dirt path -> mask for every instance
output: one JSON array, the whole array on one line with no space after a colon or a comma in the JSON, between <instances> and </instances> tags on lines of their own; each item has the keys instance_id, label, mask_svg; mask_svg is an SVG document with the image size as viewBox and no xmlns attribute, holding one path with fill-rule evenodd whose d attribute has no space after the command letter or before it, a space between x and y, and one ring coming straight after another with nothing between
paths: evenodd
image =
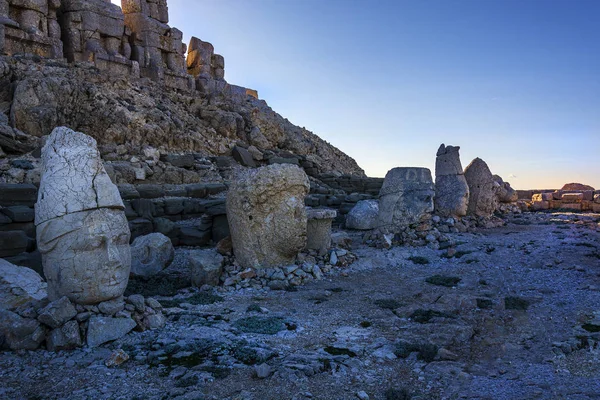
<instances>
[{"instance_id":1,"label":"dirt path","mask_svg":"<svg viewBox=\"0 0 600 400\"><path fill-rule=\"evenodd\" d=\"M380 251L357 244L353 251L361 258L355 264L295 291L266 291L248 290L220 294L223 300L207 305L193 305L179 299L179 307L168 309L169 321L165 330L132 334L106 347L54 354L44 351L0 354L0 398L129 399L355 399L359 398L384 399L458 399L600 399L600 216L596 214L526 214L509 222L506 227L454 236L456 255L447 259L447 251L424 248L398 248ZM126 351L132 358L117 368L107 368L103 361L118 347ZM256 378L256 371L268 377Z\"/></svg>"}]
</instances>

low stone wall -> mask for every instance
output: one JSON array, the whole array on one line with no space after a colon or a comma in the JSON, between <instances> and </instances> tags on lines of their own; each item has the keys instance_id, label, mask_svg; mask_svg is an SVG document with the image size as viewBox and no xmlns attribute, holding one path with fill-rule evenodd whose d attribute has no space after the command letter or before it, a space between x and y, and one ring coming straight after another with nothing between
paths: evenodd
<instances>
[{"instance_id":1,"label":"low stone wall","mask_svg":"<svg viewBox=\"0 0 600 400\"><path fill-rule=\"evenodd\" d=\"M600 212L600 190L592 191L569 191L558 190L550 192L551 191L533 194L531 198L533 211L546 210L567 210L577 212L587 211Z\"/></svg>"}]
</instances>

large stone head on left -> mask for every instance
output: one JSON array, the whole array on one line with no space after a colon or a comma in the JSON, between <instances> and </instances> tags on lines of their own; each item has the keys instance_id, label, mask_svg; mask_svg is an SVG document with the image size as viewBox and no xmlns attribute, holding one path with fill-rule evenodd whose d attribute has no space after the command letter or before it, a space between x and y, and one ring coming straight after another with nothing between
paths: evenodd
<instances>
[{"instance_id":1,"label":"large stone head on left","mask_svg":"<svg viewBox=\"0 0 600 400\"><path fill-rule=\"evenodd\" d=\"M48 281L48 296L52 300L65 296L77 304L93 304L119 297L123 294L127 285L131 264L129 241L130 233L124 211L124 206L117 188L111 181L104 168L94 139L82 133L76 132L64 127L58 127L52 132L42 150L42 176L36 209L37 243L41 253L45 276Z\"/></svg>"}]
</instances>

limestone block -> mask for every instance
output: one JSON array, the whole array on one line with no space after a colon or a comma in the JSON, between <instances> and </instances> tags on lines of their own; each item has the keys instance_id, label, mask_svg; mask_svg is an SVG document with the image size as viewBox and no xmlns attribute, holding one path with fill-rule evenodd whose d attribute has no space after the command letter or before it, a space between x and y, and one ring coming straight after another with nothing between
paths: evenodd
<instances>
[{"instance_id":1,"label":"limestone block","mask_svg":"<svg viewBox=\"0 0 600 400\"><path fill-rule=\"evenodd\" d=\"M149 277L161 271L169 266L173 260L174 256L174 249L171 240L166 236L161 233L153 233L148 235L142 236L135 239L131 246L131 255L132 259L131 268L131 274L134 276Z\"/></svg>"},{"instance_id":2,"label":"limestone block","mask_svg":"<svg viewBox=\"0 0 600 400\"><path fill-rule=\"evenodd\" d=\"M15 256L26 251L29 246L29 239L26 233L20 230L16 230L14 231L0 231L0 257L4 258L5 257Z\"/></svg>"},{"instance_id":3,"label":"limestone block","mask_svg":"<svg viewBox=\"0 0 600 400\"><path fill-rule=\"evenodd\" d=\"M0 335L4 340L0 344L0 349L5 348L12 350L36 350L45 338L45 330L37 320L28 318L24 318L13 312L6 310L0 309Z\"/></svg>"},{"instance_id":4,"label":"limestone block","mask_svg":"<svg viewBox=\"0 0 600 400\"><path fill-rule=\"evenodd\" d=\"M92 316L89 321L87 336L87 342L88 346L93 347L118 339L124 336L137 326L136 325L135 321L130 318L117 318Z\"/></svg>"},{"instance_id":5,"label":"limestone block","mask_svg":"<svg viewBox=\"0 0 600 400\"><path fill-rule=\"evenodd\" d=\"M346 216L345 227L349 229L362 230L369 230L377 228L379 209L379 204L377 200L362 200L357 202L355 206L350 211Z\"/></svg>"},{"instance_id":6,"label":"limestone block","mask_svg":"<svg viewBox=\"0 0 600 400\"><path fill-rule=\"evenodd\" d=\"M32 207L36 202L38 190L33 184L0 184L0 206L6 207L19 205Z\"/></svg>"},{"instance_id":7,"label":"limestone block","mask_svg":"<svg viewBox=\"0 0 600 400\"><path fill-rule=\"evenodd\" d=\"M111 181L104 168L94 139L82 133L75 132L65 127L57 127L51 134L42 150L42 166L43 172L36 207L36 225L67 214L104 207L125 210L117 188Z\"/></svg>"},{"instance_id":8,"label":"limestone block","mask_svg":"<svg viewBox=\"0 0 600 400\"><path fill-rule=\"evenodd\" d=\"M429 214L433 211L433 200L435 192L430 170L425 168L418 168L410 167L402 168L398 167L391 170L387 173L379 195L379 204L378 227L402 228L419 222L425 216Z\"/></svg>"},{"instance_id":9,"label":"limestone block","mask_svg":"<svg viewBox=\"0 0 600 400\"><path fill-rule=\"evenodd\" d=\"M205 285L217 286L219 283L219 279L222 273L224 258L214 248L209 250L197 250L189 252L188 261L190 268L192 285L198 287Z\"/></svg>"},{"instance_id":10,"label":"limestone block","mask_svg":"<svg viewBox=\"0 0 600 400\"><path fill-rule=\"evenodd\" d=\"M0 309L4 309L13 310L22 305L32 301L41 301L47 297L47 286L39 274L29 268L14 265L5 260L0 259Z\"/></svg>"},{"instance_id":11,"label":"limestone block","mask_svg":"<svg viewBox=\"0 0 600 400\"><path fill-rule=\"evenodd\" d=\"M256 165L252 156L246 149L239 146L235 146L232 151L232 155L235 160L243 166L250 167L254 168Z\"/></svg>"},{"instance_id":12,"label":"limestone block","mask_svg":"<svg viewBox=\"0 0 600 400\"><path fill-rule=\"evenodd\" d=\"M563 191L556 191L552 193L552 199L555 200L562 200Z\"/></svg>"},{"instance_id":13,"label":"limestone block","mask_svg":"<svg viewBox=\"0 0 600 400\"><path fill-rule=\"evenodd\" d=\"M562 197L562 201L568 203L574 203L581 202L584 198L584 197L583 193L564 193Z\"/></svg>"},{"instance_id":14,"label":"limestone block","mask_svg":"<svg viewBox=\"0 0 600 400\"><path fill-rule=\"evenodd\" d=\"M66 322L76 316L77 312L75 308L66 296L61 298L50 303L39 312L38 319L39 321L52 328L56 328L62 326Z\"/></svg>"},{"instance_id":15,"label":"limestone block","mask_svg":"<svg viewBox=\"0 0 600 400\"><path fill-rule=\"evenodd\" d=\"M485 162L479 158L475 158L467 167L464 173L469 189L469 200L467 212L468 215L485 216L491 216L498 206L497 189L497 185L489 168Z\"/></svg>"},{"instance_id":16,"label":"limestone block","mask_svg":"<svg viewBox=\"0 0 600 400\"><path fill-rule=\"evenodd\" d=\"M594 197L594 203L599 204L600 204L600 194L595 194Z\"/></svg>"},{"instance_id":17,"label":"limestone block","mask_svg":"<svg viewBox=\"0 0 600 400\"><path fill-rule=\"evenodd\" d=\"M246 268L250 267L261 268L291 264L306 244L307 215L304 206L304 199L309 190L309 181L303 170L296 166L287 164L281 164L246 170L235 177L228 191L226 205L235 256L240 265Z\"/></svg>"},{"instance_id":18,"label":"limestone block","mask_svg":"<svg viewBox=\"0 0 600 400\"><path fill-rule=\"evenodd\" d=\"M317 209L307 208L307 240L306 249L310 249L315 250L324 255L331 246L331 228L332 222L337 215L337 211L330 209Z\"/></svg>"},{"instance_id":19,"label":"limestone block","mask_svg":"<svg viewBox=\"0 0 600 400\"><path fill-rule=\"evenodd\" d=\"M537 211L538 210L546 210L550 208L550 203L549 201L535 200L533 202L533 209Z\"/></svg>"},{"instance_id":20,"label":"limestone block","mask_svg":"<svg viewBox=\"0 0 600 400\"><path fill-rule=\"evenodd\" d=\"M79 328L79 325L77 321L69 321L61 327L53 329L48 335L46 341L47 349L54 352L62 350L71 350L82 346L82 340Z\"/></svg>"},{"instance_id":21,"label":"limestone block","mask_svg":"<svg viewBox=\"0 0 600 400\"><path fill-rule=\"evenodd\" d=\"M577 211L582 211L582 204L581 202L573 203L564 203L563 201L562 208L566 210Z\"/></svg>"}]
</instances>

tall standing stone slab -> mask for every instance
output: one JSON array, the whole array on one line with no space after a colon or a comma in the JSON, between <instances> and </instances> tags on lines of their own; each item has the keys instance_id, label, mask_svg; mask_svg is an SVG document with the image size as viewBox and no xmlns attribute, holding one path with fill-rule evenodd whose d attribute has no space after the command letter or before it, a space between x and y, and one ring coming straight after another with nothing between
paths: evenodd
<instances>
[{"instance_id":1,"label":"tall standing stone slab","mask_svg":"<svg viewBox=\"0 0 600 400\"><path fill-rule=\"evenodd\" d=\"M122 295L127 285L131 263L131 256L129 244L130 233L122 201L117 188L110 180L104 168L94 139L82 133L75 132L65 127L59 127L53 131L42 150L42 175L35 212L36 236L48 285L48 296L51 301L66 296L76 304L94 304L113 299Z\"/></svg>"},{"instance_id":2,"label":"tall standing stone slab","mask_svg":"<svg viewBox=\"0 0 600 400\"><path fill-rule=\"evenodd\" d=\"M297 166L286 164L277 164L241 172L232 183L227 194L226 206L235 257L241 266L259 268L286 265L292 263L297 255L306 245L307 216L304 205L304 199L310 189L307 175Z\"/></svg>"},{"instance_id":3,"label":"tall standing stone slab","mask_svg":"<svg viewBox=\"0 0 600 400\"><path fill-rule=\"evenodd\" d=\"M456 146L445 146L443 143L437 151L436 159L435 180L435 212L440 215L445 216L459 217L466 215L469 196L469 188L466 180L464 176L459 154L460 147Z\"/></svg>"},{"instance_id":4,"label":"tall standing stone slab","mask_svg":"<svg viewBox=\"0 0 600 400\"><path fill-rule=\"evenodd\" d=\"M408 167L398 167L391 170L387 173L379 195L379 204L378 227L394 229L407 227L420 222L433 211L434 186L430 170L426 168Z\"/></svg>"},{"instance_id":5,"label":"tall standing stone slab","mask_svg":"<svg viewBox=\"0 0 600 400\"><path fill-rule=\"evenodd\" d=\"M469 194L468 215L484 217L491 216L498 206L497 189L497 185L489 168L485 162L481 158L476 158L469 164L465 170L465 175L469 188L470 196Z\"/></svg>"}]
</instances>

